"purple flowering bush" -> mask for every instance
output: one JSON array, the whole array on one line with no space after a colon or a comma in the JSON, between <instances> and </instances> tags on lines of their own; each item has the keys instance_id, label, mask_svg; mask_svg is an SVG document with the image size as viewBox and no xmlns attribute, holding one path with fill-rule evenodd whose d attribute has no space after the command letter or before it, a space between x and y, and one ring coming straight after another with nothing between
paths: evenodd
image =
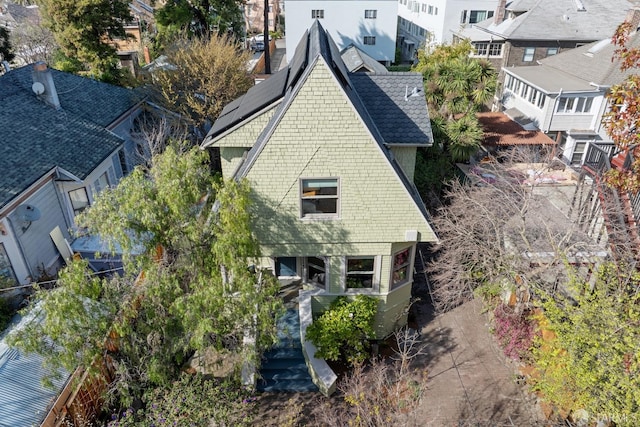
<instances>
[{"instance_id":1,"label":"purple flowering bush","mask_svg":"<svg viewBox=\"0 0 640 427\"><path fill-rule=\"evenodd\" d=\"M494 334L496 338L503 350L505 355L511 359L523 361L530 359L532 347L534 343L534 339L539 332L536 323L530 312L516 313L513 308L501 303L494 310Z\"/></svg>"}]
</instances>

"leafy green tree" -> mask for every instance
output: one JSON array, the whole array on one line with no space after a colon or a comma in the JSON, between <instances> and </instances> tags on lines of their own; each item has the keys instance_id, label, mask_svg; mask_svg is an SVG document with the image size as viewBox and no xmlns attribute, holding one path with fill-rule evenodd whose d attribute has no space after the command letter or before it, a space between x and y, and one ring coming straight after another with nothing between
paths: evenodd
<instances>
[{"instance_id":1,"label":"leafy green tree","mask_svg":"<svg viewBox=\"0 0 640 427\"><path fill-rule=\"evenodd\" d=\"M243 23L242 16L243 2L235 0L167 0L164 5L155 12L158 25L176 30L182 30L200 36L205 36L217 32L223 34L231 32L239 34Z\"/></svg>"},{"instance_id":2,"label":"leafy green tree","mask_svg":"<svg viewBox=\"0 0 640 427\"><path fill-rule=\"evenodd\" d=\"M73 263L63 272L57 290L37 292L43 321L16 335L12 342L28 351L36 351L46 356L50 364L71 370L78 366L88 366L109 348L118 350L108 354L117 369L115 387L124 404L128 404L147 389L170 383L194 351L214 348L219 356L251 361L254 352L241 343L248 333L255 338L258 349L271 345L275 339L275 318L282 304L276 297L278 288L274 277L249 270L248 265L258 254L258 246L249 229L248 184L235 182L215 183L206 164L206 154L195 148L183 153L170 146L165 152L154 156L150 169L137 168L115 188L103 191L93 206L77 220L90 233L100 235L112 245L119 244L124 254L125 276L101 280L88 274L83 263Z\"/></svg>"},{"instance_id":3,"label":"leafy green tree","mask_svg":"<svg viewBox=\"0 0 640 427\"><path fill-rule=\"evenodd\" d=\"M12 51L12 47L9 38L9 34L8 30L4 27L0 27L0 61L11 61L15 57Z\"/></svg>"},{"instance_id":4,"label":"leafy green tree","mask_svg":"<svg viewBox=\"0 0 640 427\"><path fill-rule=\"evenodd\" d=\"M573 296L546 295L546 300L542 305L544 312L542 324L545 331L535 352L538 374L534 377L535 388L541 391L544 398L564 410L586 410L591 417L607 417L618 426L637 426L639 421L640 402L640 310L638 290L640 286L640 274L633 270L629 271L613 263L605 263L597 272L594 286L574 273L569 285Z\"/></svg>"},{"instance_id":5,"label":"leafy green tree","mask_svg":"<svg viewBox=\"0 0 640 427\"><path fill-rule=\"evenodd\" d=\"M451 155L454 161L468 160L471 155L476 152L482 139L482 128L474 114L492 99L495 91L497 74L488 61L469 57L472 50L470 43L466 42L453 45L441 45L430 52L420 51L414 70L423 74L425 93L431 119L443 128L443 149Z\"/></svg>"},{"instance_id":6,"label":"leafy green tree","mask_svg":"<svg viewBox=\"0 0 640 427\"><path fill-rule=\"evenodd\" d=\"M203 138L211 124L217 117L225 105L246 92L254 84L245 66L249 60L249 53L240 50L238 45L231 37L224 35L215 35L208 39L182 37L166 50L168 61L175 67L154 72L154 83L153 90L155 98L169 109L180 114L192 126L196 128Z\"/></svg>"},{"instance_id":7,"label":"leafy green tree","mask_svg":"<svg viewBox=\"0 0 640 427\"><path fill-rule=\"evenodd\" d=\"M121 77L121 71L118 67L119 62L116 52L116 48L110 43L116 38L126 38L124 24L132 19L129 7L129 2L124 0L39 0L46 24L51 30L64 55L80 62L89 74L100 80L113 83L117 83Z\"/></svg>"}]
</instances>

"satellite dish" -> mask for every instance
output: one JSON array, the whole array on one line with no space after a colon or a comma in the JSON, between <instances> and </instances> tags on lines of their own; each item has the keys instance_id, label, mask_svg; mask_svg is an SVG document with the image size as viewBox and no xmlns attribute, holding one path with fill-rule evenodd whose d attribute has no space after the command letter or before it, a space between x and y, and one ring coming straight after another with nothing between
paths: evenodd
<instances>
[{"instance_id":1,"label":"satellite dish","mask_svg":"<svg viewBox=\"0 0 640 427\"><path fill-rule=\"evenodd\" d=\"M37 95L42 95L45 91L45 86L40 82L34 82L32 85L32 91Z\"/></svg>"},{"instance_id":2,"label":"satellite dish","mask_svg":"<svg viewBox=\"0 0 640 427\"><path fill-rule=\"evenodd\" d=\"M27 204L23 204L16 208L16 214L19 220L25 222L32 222L37 220L41 218L41 213L38 208L32 205Z\"/></svg>"}]
</instances>

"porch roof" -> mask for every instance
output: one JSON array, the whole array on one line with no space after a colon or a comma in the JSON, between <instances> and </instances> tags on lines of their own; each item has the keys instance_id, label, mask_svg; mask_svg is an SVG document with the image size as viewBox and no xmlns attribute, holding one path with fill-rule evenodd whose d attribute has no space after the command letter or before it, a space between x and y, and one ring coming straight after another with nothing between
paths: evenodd
<instances>
[{"instance_id":1,"label":"porch roof","mask_svg":"<svg viewBox=\"0 0 640 427\"><path fill-rule=\"evenodd\" d=\"M497 112L476 113L477 117L484 129L483 144L489 146L537 145L552 145L556 143L542 132L535 130L526 130L519 124L508 117L505 113Z\"/></svg>"}]
</instances>

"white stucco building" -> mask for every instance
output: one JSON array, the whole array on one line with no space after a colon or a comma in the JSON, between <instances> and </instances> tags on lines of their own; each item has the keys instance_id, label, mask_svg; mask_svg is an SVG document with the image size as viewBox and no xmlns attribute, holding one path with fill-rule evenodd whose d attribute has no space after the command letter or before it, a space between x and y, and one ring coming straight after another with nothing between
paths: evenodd
<instances>
[{"instance_id":1,"label":"white stucco building","mask_svg":"<svg viewBox=\"0 0 640 427\"><path fill-rule=\"evenodd\" d=\"M294 54L297 42L301 39L306 30L318 19L334 40L340 50L352 44L360 49L378 61L388 64L394 61L397 29L398 2L394 0L332 0L328 1L308 0L285 0L286 18L286 49L287 61L291 61Z\"/></svg>"},{"instance_id":2,"label":"white stucco building","mask_svg":"<svg viewBox=\"0 0 640 427\"><path fill-rule=\"evenodd\" d=\"M398 0L398 41L404 58L409 59L415 55L415 49L427 42L435 44L448 43L452 41L453 32L464 26L476 23L493 17L499 0L426 0L422 1L408 0Z\"/></svg>"}]
</instances>

